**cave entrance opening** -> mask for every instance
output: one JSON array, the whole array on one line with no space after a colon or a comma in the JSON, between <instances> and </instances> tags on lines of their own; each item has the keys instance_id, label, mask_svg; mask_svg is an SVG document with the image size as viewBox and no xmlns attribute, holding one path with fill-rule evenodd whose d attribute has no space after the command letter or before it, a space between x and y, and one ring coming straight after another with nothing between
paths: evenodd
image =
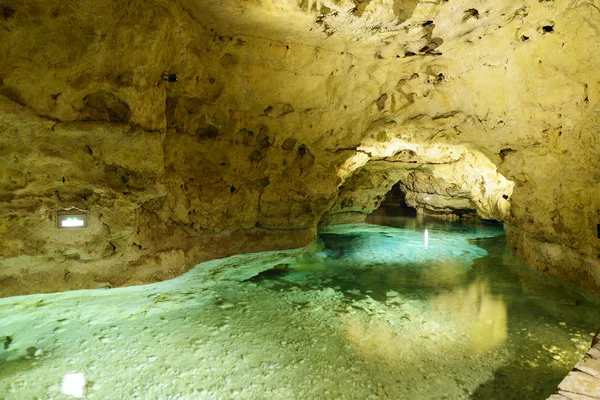
<instances>
[{"instance_id":1,"label":"cave entrance opening","mask_svg":"<svg viewBox=\"0 0 600 400\"><path fill-rule=\"evenodd\" d=\"M378 208L377 208L369 215L378 216L389 215L393 216L416 217L417 215L417 209L408 205L406 202L406 194L402 189L400 182L396 182L385 196Z\"/></svg>"},{"instance_id":2,"label":"cave entrance opening","mask_svg":"<svg viewBox=\"0 0 600 400\"><path fill-rule=\"evenodd\" d=\"M501 174L494 163L485 154L460 146L436 145L418 145L403 143L395 143L386 149L364 147L378 157L370 159L353 157L348 159L341 171L342 182L339 186L337 199L329 212L320 221L320 226L362 222L371 214L378 215L382 213L415 215L415 208L417 216L431 216L446 220L488 220L503 221L510 215L511 199L514 183Z\"/></svg>"},{"instance_id":3,"label":"cave entrance opening","mask_svg":"<svg viewBox=\"0 0 600 400\"><path fill-rule=\"evenodd\" d=\"M403 218L415 218L430 217L441 220L456 221L465 221L502 224L496 219L483 219L478 217L475 207L469 199L461 198L458 201L450 196L446 198L442 198L439 194L423 192L416 195L406 188L406 184L401 180L393 185L389 191L385 194L377 207L370 213L366 217L365 222L378 224L382 224L382 219L398 217Z\"/></svg>"}]
</instances>

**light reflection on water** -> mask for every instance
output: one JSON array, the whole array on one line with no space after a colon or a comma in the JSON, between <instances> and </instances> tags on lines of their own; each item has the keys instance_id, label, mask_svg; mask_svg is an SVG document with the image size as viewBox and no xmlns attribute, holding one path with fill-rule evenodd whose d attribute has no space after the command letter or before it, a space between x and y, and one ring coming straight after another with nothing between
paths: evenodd
<instances>
[{"instance_id":1,"label":"light reflection on water","mask_svg":"<svg viewBox=\"0 0 600 400\"><path fill-rule=\"evenodd\" d=\"M450 222L376 214L368 218L371 224L324 227L319 234L320 247L315 250L250 254L201 264L182 277L157 284L111 290L95 290L0 299L0 396L7 399L62 398L63 377L79 374L85 398L108 399L136 398L143 399L415 399L545 399L585 352L595 331L600 327L600 303L596 297L525 268L508 247L500 224Z\"/></svg>"},{"instance_id":2,"label":"light reflection on water","mask_svg":"<svg viewBox=\"0 0 600 400\"><path fill-rule=\"evenodd\" d=\"M431 219L408 218L379 213L368 217L367 222L381 225L351 225L322 228L320 234L324 249L314 258L290 266L288 273L275 279L279 290L287 284L310 289L329 287L343 292L353 299L370 299L389 304L390 292L399 294L402 303L413 301L431 313L425 324L438 324L441 331L435 339L438 350L446 355L460 353L469 357L500 350L495 357L504 358L493 379L483 384L470 396L481 399L544 398L553 392L561 380L587 349L591 337L600 326L600 303L597 298L581 290L526 268L506 244L501 224L489 222L455 222ZM384 319L343 318L342 329L347 342L368 360L381 360L391 368L396 368L411 359L414 348L431 339L426 335L419 336L419 326L399 326Z\"/></svg>"},{"instance_id":3,"label":"light reflection on water","mask_svg":"<svg viewBox=\"0 0 600 400\"><path fill-rule=\"evenodd\" d=\"M448 293L440 294L431 300L431 306L447 313L458 323L464 326L465 330L470 332L470 340L471 350L479 352L486 351L503 344L507 339L507 307L501 296L496 296L491 293L489 282L482 280L477 280L464 288L460 288Z\"/></svg>"}]
</instances>

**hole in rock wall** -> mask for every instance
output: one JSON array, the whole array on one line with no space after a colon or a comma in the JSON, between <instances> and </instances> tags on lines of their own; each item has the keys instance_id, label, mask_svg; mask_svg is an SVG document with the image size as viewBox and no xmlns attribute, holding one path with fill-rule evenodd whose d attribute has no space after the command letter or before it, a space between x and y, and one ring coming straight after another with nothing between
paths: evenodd
<instances>
[{"instance_id":1,"label":"hole in rock wall","mask_svg":"<svg viewBox=\"0 0 600 400\"><path fill-rule=\"evenodd\" d=\"M391 189L385 196L378 208L371 213L372 216L402 216L406 217L427 216L450 220L466 219L473 220L478 219L475 206L468 202L461 202L461 196L445 198L436 193L420 192L415 192L411 191L409 182L400 181L393 185Z\"/></svg>"},{"instance_id":2,"label":"hole in rock wall","mask_svg":"<svg viewBox=\"0 0 600 400\"><path fill-rule=\"evenodd\" d=\"M360 154L349 159L339 171L344 183L339 186L338 198L328 214L321 219L320 225L328 225L361 221L378 208L389 206L397 213L406 205L417 210L417 215L425 215L454 220L462 218L503 221L509 214L514 183L508 180L498 172L496 165L480 152L469 150L461 146L452 146L437 144L418 145L395 140L383 146L378 138L384 137L378 132L372 145L368 143L360 148L373 154L373 160ZM505 149L505 153L509 153L512 149Z\"/></svg>"},{"instance_id":3,"label":"hole in rock wall","mask_svg":"<svg viewBox=\"0 0 600 400\"><path fill-rule=\"evenodd\" d=\"M400 215L410 217L415 217L417 214L417 210L406 203L406 194L401 188L400 184L398 181L386 195L381 204L371 215Z\"/></svg>"},{"instance_id":4,"label":"hole in rock wall","mask_svg":"<svg viewBox=\"0 0 600 400\"><path fill-rule=\"evenodd\" d=\"M554 31L554 27L551 25L545 25L547 26L543 26L542 29L544 33L549 33Z\"/></svg>"},{"instance_id":5,"label":"hole in rock wall","mask_svg":"<svg viewBox=\"0 0 600 400\"><path fill-rule=\"evenodd\" d=\"M69 210L62 210L57 212L56 219L56 225L58 229L66 229L83 228L87 228L88 224L88 218L87 214L83 211L75 209Z\"/></svg>"}]
</instances>

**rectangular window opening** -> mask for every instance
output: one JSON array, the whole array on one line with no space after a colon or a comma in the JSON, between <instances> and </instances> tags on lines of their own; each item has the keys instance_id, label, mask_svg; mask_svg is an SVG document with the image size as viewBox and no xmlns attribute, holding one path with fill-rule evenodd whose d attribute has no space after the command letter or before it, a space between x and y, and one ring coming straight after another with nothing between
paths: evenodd
<instances>
[{"instance_id":1,"label":"rectangular window opening","mask_svg":"<svg viewBox=\"0 0 600 400\"><path fill-rule=\"evenodd\" d=\"M86 213L82 211L76 210L64 210L57 212L57 218L56 216L57 226L58 229L65 229L86 228L88 225L88 218Z\"/></svg>"}]
</instances>

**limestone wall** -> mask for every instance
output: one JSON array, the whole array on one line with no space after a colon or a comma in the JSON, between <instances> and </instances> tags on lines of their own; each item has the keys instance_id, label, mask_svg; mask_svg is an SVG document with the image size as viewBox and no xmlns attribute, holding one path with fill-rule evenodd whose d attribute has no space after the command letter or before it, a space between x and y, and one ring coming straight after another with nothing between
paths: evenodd
<instances>
[{"instance_id":1,"label":"limestone wall","mask_svg":"<svg viewBox=\"0 0 600 400\"><path fill-rule=\"evenodd\" d=\"M327 215L322 219L321 223L335 223L346 220L340 214L359 213L365 216L374 211L381 203L394 184L399 183L401 189L406 195L406 204L422 212L440 216L457 216L463 213L476 213L480 218L502 221L510 217L510 199L514 184L498 173L496 166L480 153L467 150L464 146L426 145L399 142L395 140L385 141L382 137L388 137L384 130L379 130L377 136L381 136L374 145L358 147L371 157L364 165L355 169L339 188L339 193L335 204ZM393 125L387 128L394 129Z\"/></svg>"},{"instance_id":2,"label":"limestone wall","mask_svg":"<svg viewBox=\"0 0 600 400\"><path fill-rule=\"evenodd\" d=\"M151 0L126 2L18 0L0 4L0 101L0 295L149 282L177 276L202 260L242 252L301 246L313 240L317 223L335 213L349 196L344 191L366 171L377 171L356 188L366 195L351 207L355 217L374 207L385 190L407 174L398 172L398 150L442 145L459 148L485 161L493 173L515 184L508 208L498 191L474 187L487 172L480 170L471 180L455 182L437 166L438 190L453 199L464 198L479 212L506 221L508 240L530 266L600 291L600 240L596 238L596 224L600 223L600 144L597 136L600 125L600 25L599 1L481 1L476 8L468 1L336 2ZM55 211L72 207L88 210L91 226L77 233L56 230ZM164 74L177 74L177 83L163 80ZM420 172L433 175L420 163Z\"/></svg>"}]
</instances>

